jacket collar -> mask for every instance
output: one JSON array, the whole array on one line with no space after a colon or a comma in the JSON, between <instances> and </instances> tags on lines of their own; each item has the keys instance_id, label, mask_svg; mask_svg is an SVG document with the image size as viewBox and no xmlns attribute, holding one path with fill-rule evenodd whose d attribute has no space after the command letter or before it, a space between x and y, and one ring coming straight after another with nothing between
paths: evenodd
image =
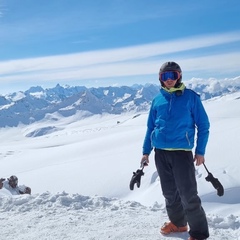
<instances>
[{"instance_id":1,"label":"jacket collar","mask_svg":"<svg viewBox=\"0 0 240 240\"><path fill-rule=\"evenodd\" d=\"M185 88L186 88L183 82L182 84L181 82L180 86L176 87L178 88L175 87L168 89L166 87L162 87L162 89L169 93L180 92L182 92L183 93Z\"/></svg>"}]
</instances>

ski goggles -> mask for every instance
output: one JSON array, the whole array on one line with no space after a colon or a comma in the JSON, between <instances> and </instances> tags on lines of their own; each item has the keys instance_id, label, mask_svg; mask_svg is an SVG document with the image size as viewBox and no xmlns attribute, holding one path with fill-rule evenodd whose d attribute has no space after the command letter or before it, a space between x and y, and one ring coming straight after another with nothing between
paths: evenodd
<instances>
[{"instance_id":1,"label":"ski goggles","mask_svg":"<svg viewBox=\"0 0 240 240\"><path fill-rule=\"evenodd\" d=\"M167 81L169 79L174 80L178 80L181 76L179 72L177 71L166 71L168 72L163 72L159 74L159 80L163 81Z\"/></svg>"}]
</instances>

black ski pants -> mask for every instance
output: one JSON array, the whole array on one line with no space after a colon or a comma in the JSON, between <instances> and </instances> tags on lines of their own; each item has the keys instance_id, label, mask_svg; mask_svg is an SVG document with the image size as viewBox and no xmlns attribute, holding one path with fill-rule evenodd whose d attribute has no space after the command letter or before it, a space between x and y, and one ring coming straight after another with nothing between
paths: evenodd
<instances>
[{"instance_id":1,"label":"black ski pants","mask_svg":"<svg viewBox=\"0 0 240 240\"><path fill-rule=\"evenodd\" d=\"M174 151L170 151L155 149L155 162L156 166L160 179L162 190L163 195L165 198L166 204L166 208L169 219L173 224L179 227L184 226L188 224L190 229L189 234L197 239L205 239L209 237L208 225L205 213L201 205L201 201L198 195L197 188L193 155L191 151L184 151L178 150Z\"/></svg>"}]
</instances>

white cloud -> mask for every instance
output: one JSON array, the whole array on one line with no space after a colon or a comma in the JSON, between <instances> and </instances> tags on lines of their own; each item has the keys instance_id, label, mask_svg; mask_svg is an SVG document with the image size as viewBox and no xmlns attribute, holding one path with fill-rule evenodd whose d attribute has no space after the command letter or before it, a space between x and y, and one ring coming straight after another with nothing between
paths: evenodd
<instances>
[{"instance_id":1,"label":"white cloud","mask_svg":"<svg viewBox=\"0 0 240 240\"><path fill-rule=\"evenodd\" d=\"M175 60L179 63L185 72L196 72L201 71L223 73L239 72L240 66L240 52L233 52L214 54L208 54L205 52L204 56L189 54L189 52L210 47L220 46L224 44L240 41L240 36L239 32L231 32L231 33L203 36L196 36L189 38L130 47L84 52L66 55L52 56L28 59L22 59L0 62L0 72L1 76L0 81L7 83L25 81L66 81L86 79L95 79L111 77L146 75L156 74L161 64L167 60ZM173 52L175 55L174 59L172 56Z\"/></svg>"}]
</instances>

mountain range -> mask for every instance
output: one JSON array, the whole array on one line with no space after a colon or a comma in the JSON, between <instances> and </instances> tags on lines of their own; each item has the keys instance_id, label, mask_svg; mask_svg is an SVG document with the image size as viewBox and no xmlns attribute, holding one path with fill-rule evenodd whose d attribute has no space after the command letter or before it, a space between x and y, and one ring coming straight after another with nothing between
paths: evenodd
<instances>
[{"instance_id":1,"label":"mountain range","mask_svg":"<svg viewBox=\"0 0 240 240\"><path fill-rule=\"evenodd\" d=\"M138 112L147 111L154 96L159 92L160 86L156 84L135 85L131 86L109 87L88 88L84 86L62 86L58 84L52 88L44 89L40 86L32 87L25 91L16 92L0 96L0 117L1 115L0 127L15 127L21 124L27 125L42 120L52 120L56 121L60 118L64 117L68 117L78 114L79 118L84 118L96 114L102 114L106 113L111 114L119 114L132 111L136 113ZM238 91L240 91L240 76L233 79L226 79L222 80L212 79L205 80L199 79L192 79L185 82L185 85L195 91L201 96L202 100L206 100L215 97Z\"/></svg>"}]
</instances>

